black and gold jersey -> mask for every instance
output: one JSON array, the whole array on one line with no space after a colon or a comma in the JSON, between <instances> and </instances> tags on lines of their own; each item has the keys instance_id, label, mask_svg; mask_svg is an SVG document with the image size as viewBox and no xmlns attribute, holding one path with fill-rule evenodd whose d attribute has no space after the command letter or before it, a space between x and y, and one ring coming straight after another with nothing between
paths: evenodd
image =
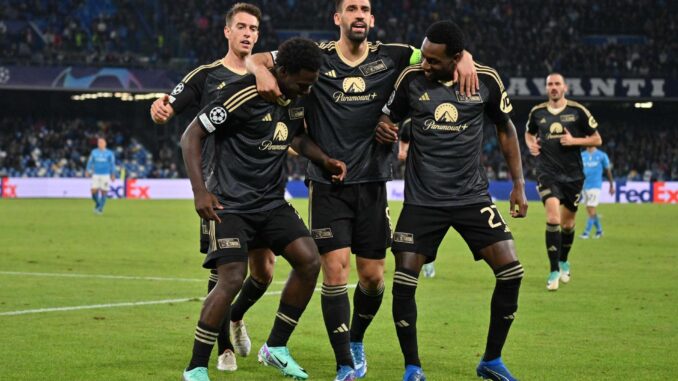
<instances>
[{"instance_id":1,"label":"black and gold jersey","mask_svg":"<svg viewBox=\"0 0 678 381\"><path fill-rule=\"evenodd\" d=\"M287 150L293 138L304 131L304 112L303 99L289 100L280 100L276 103L269 103L258 95L254 76L249 75L225 88L220 95L200 112L196 119L206 132L214 136L216 165L214 174L207 183L208 190L216 195L226 213L248 213L269 210L286 203L284 195L287 176L285 163L287 155Z\"/></svg>"},{"instance_id":2,"label":"black and gold jersey","mask_svg":"<svg viewBox=\"0 0 678 381\"><path fill-rule=\"evenodd\" d=\"M500 77L493 68L476 64L480 82L480 89L477 94L469 97L462 93L457 83L434 82L426 78L421 65L413 65L404 70L395 84L395 90L382 111L397 123L411 116L410 143L405 172L405 204L434 207L439 206L459 206L487 202L490 198L487 179L481 160L484 121L486 117L496 124L507 124L512 106Z\"/></svg>"},{"instance_id":3,"label":"black and gold jersey","mask_svg":"<svg viewBox=\"0 0 678 381\"><path fill-rule=\"evenodd\" d=\"M412 62L420 62L420 51L408 45L396 44L368 43L368 48L363 57L353 62L344 57L337 47L337 41L318 44L324 54L319 79L314 85L308 100L306 119L309 135L329 156L345 162L347 166L347 176L343 183L348 184L385 181L390 180L392 176L391 160L392 148L377 144L374 139L374 131L383 105L386 101L400 72ZM309 161L306 175L307 179L324 183L331 183L331 175L315 164Z\"/></svg>"},{"instance_id":4,"label":"black and gold jersey","mask_svg":"<svg viewBox=\"0 0 678 381\"><path fill-rule=\"evenodd\" d=\"M557 182L568 182L579 181L584 178L580 146L562 146L559 139L564 135L566 128L573 137L584 137L592 135L597 131L598 123L588 110L582 105L569 99L564 109L558 110L550 109L547 102L534 106L529 114L526 128L530 134L538 136L541 147L541 153L537 157L537 175L539 183L548 185Z\"/></svg>"},{"instance_id":5,"label":"black and gold jersey","mask_svg":"<svg viewBox=\"0 0 678 381\"><path fill-rule=\"evenodd\" d=\"M188 112L195 114L217 97L220 91L230 84L242 78L245 73L239 73L225 66L220 59L210 64L199 66L187 74L175 87L170 95L170 103L176 115ZM202 148L202 165L203 175L206 181L213 172L214 164L214 143L211 136L204 140Z\"/></svg>"}]
</instances>

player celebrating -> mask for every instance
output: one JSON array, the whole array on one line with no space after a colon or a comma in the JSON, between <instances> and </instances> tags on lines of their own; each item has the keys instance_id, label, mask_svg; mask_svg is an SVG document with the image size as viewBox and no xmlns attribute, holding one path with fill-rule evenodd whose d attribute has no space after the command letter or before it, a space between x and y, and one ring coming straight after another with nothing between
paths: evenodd
<instances>
[{"instance_id":1,"label":"player celebrating","mask_svg":"<svg viewBox=\"0 0 678 381\"><path fill-rule=\"evenodd\" d=\"M480 82L479 94L470 97L464 94L453 79L454 68L461 58L464 46L463 31L451 21L441 21L429 26L421 50L423 58L421 65L411 66L402 72L377 127L376 140L384 145L397 141L397 127L393 124L411 116L411 135L405 174L405 201L393 238L392 250L396 260L393 287L393 316L398 337L405 361L404 381L425 380L418 353L417 332L417 307L414 299L422 264L434 261L439 245L451 225L461 234L477 260L483 259L492 269L497 280L491 303L491 317L485 353L476 370L479 377L495 380L515 380L501 360L501 352L516 311L523 269L517 257L511 232L489 196L487 179L481 161L484 117L488 117L496 124L498 139L514 183L510 198L510 213L512 217L525 217L527 207L517 134L509 116L512 106L497 71L488 67L477 65Z\"/></svg>"},{"instance_id":2,"label":"player celebrating","mask_svg":"<svg viewBox=\"0 0 678 381\"><path fill-rule=\"evenodd\" d=\"M92 174L92 181L91 192L95 205L94 212L102 215L104 206L106 202L108 192L110 188L110 181L115 181L115 156L113 152L106 148L107 144L105 138L97 138L97 148L92 150L87 162L85 176Z\"/></svg>"},{"instance_id":3,"label":"player celebrating","mask_svg":"<svg viewBox=\"0 0 678 381\"><path fill-rule=\"evenodd\" d=\"M246 74L244 59L250 54L258 39L261 14L259 7L246 3L237 3L230 8L225 19L224 35L228 41L229 50L225 57L210 64L201 66L187 74L174 89L171 95L165 95L154 102L151 108L151 116L155 123L164 124L176 114L191 111L196 112L217 97L219 91L240 79ZM218 339L218 353L217 369L224 371L236 371L237 365L233 350L240 356L246 356L250 353L251 343L243 319L245 313L265 292L272 280L275 257L271 251L256 244L250 246L250 275L245 281L243 288L230 311L230 324L223 326ZM204 179L208 179L214 170L214 147L213 136L209 134L204 141L202 153ZM209 241L207 222L201 220L201 238L200 251L207 254ZM212 269L208 285L208 293L215 287L217 279L216 270ZM233 346L229 340L229 325Z\"/></svg>"},{"instance_id":4,"label":"player celebrating","mask_svg":"<svg viewBox=\"0 0 678 381\"><path fill-rule=\"evenodd\" d=\"M602 180L603 170L605 170L609 183L609 194L613 196L615 192L614 183L614 179L612 175L610 161L608 155L595 147L588 147L581 152L585 179L583 187L584 202L586 206L588 218L585 230L579 238L585 239L589 238L591 229L595 224L596 230L595 238L600 238L603 234L603 229L596 211L602 186ZM563 280L563 274L561 274L561 280Z\"/></svg>"},{"instance_id":5,"label":"player celebrating","mask_svg":"<svg viewBox=\"0 0 678 381\"><path fill-rule=\"evenodd\" d=\"M547 290L554 291L558 289L560 278L565 284L570 278L570 267L568 256L574 237L575 217L578 205L584 177L582 169L581 147L602 145L602 139L597 130L598 124L593 116L583 105L565 98L567 87L563 76L558 73L551 73L546 80L546 89L549 100L532 108L528 118L525 140L530 153L537 158L538 190L546 210L546 245L550 266L550 272L547 282Z\"/></svg>"},{"instance_id":6,"label":"player celebrating","mask_svg":"<svg viewBox=\"0 0 678 381\"><path fill-rule=\"evenodd\" d=\"M384 289L383 273L386 248L390 245L391 230L385 183L392 178L391 160L392 148L376 144L373 138L374 125L399 73L410 64L420 61L420 52L408 45L372 43L367 41L367 37L374 24L370 0L336 0L335 24L340 28L340 41L319 44L324 54L321 75L310 96L307 115L308 133L328 155L346 162L349 174L342 185L331 184L329 172L310 162L306 176L309 188L309 227L321 254L323 277L321 304L325 325L335 356L337 373L334 381L347 381L366 376L367 366L363 342L365 332L377 313L382 302ZM279 93L267 69L272 66L275 54L257 54L248 59L248 68L257 75L257 89L271 97ZM353 299L354 308L352 320L347 285L349 276L351 251L355 254L359 279ZM464 79L470 93L475 84L475 72L470 55L466 53L464 57Z\"/></svg>"},{"instance_id":7,"label":"player celebrating","mask_svg":"<svg viewBox=\"0 0 678 381\"><path fill-rule=\"evenodd\" d=\"M218 329L232 300L240 289L247 270L247 247L256 234L278 254L286 258L293 269L283 291L271 334L259 352L259 360L278 369L285 375L304 380L309 376L291 356L286 346L287 342L312 295L320 268L318 251L307 229L295 210L284 198L286 176L284 163L290 143L299 152L332 173L334 181L342 181L346 173L345 163L328 158L304 132L305 104L297 97L308 93L312 84L317 80L321 59L320 51L313 42L299 38L289 40L281 45L274 74L285 97L272 104L258 96L253 75L232 84L189 125L181 140L182 151L194 193L196 209L201 217L210 220L210 246L203 267L217 269L218 283L206 298L196 330L192 360L184 373L184 381L206 381L209 355L218 335ZM201 139L212 133L217 154L215 172L206 187L202 177Z\"/></svg>"}]
</instances>

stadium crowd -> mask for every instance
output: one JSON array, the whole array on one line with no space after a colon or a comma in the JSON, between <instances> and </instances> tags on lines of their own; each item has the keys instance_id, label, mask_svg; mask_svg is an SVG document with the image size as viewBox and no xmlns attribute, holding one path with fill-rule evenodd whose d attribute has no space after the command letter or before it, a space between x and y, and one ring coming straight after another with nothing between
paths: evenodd
<instances>
[{"instance_id":1,"label":"stadium crowd","mask_svg":"<svg viewBox=\"0 0 678 381\"><path fill-rule=\"evenodd\" d=\"M123 170L126 177L141 178L178 178L179 174L172 149L164 145L158 152L157 161L145 146L131 135L131 131L124 128L124 124L114 121L95 121L79 119L53 120L17 118L8 117L0 119L0 177L83 177L89 154L96 146L97 137L105 137L116 156L117 177L121 177Z\"/></svg>"},{"instance_id":2,"label":"stadium crowd","mask_svg":"<svg viewBox=\"0 0 678 381\"><path fill-rule=\"evenodd\" d=\"M583 0L545 2L537 0L503 0L499 2L414 0L372 0L376 21L372 39L391 42L405 42L418 46L426 26L439 19L451 17L463 26L469 38L469 49L479 61L488 63L507 75L544 75L552 71L564 71L571 75L593 73L610 76L620 75L678 77L678 44L673 37L678 33L678 2L663 0L602 0L593 3ZM209 62L222 56L228 46L222 36L224 10L232 3L209 0L190 0L179 2L134 2L127 0L37 0L29 1L11 0L0 4L0 49L2 60L42 65L72 63L128 65L186 70L198 63ZM280 30L326 30L333 36L335 28L332 22L334 1L252 0L265 11L257 51L277 48Z\"/></svg>"}]
</instances>

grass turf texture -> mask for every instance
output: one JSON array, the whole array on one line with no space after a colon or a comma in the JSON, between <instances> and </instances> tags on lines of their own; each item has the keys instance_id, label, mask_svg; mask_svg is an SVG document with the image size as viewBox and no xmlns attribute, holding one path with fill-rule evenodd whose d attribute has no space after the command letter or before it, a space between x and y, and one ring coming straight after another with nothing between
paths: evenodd
<instances>
[{"instance_id":1,"label":"grass turf texture","mask_svg":"<svg viewBox=\"0 0 678 381\"><path fill-rule=\"evenodd\" d=\"M200 267L202 257L198 252L198 221L190 201L156 201L110 200L102 217L93 214L90 200L5 200L0 200L0 313L33 309L195 298L186 302L0 316L0 380L178 380L190 357L194 330L201 304L197 298L205 295L208 272ZM544 290L548 267L544 244L544 212L540 204L531 203L528 220L509 219L505 202L498 204L513 231L521 261L526 270L517 317L502 356L513 373L522 380L670 380L678 369L678 328L674 320L678 313L675 274L678 262L677 206L652 205L600 205L605 235L601 240L576 238L571 255L572 281L555 293ZM489 317L489 302L495 279L485 263L476 263L458 234L451 230L442 245L436 264L436 278L421 278L417 293L420 355L429 380L475 380L475 367L483 351ZM385 302L365 337L370 380L399 380L403 373L402 359L391 317L393 258L387 255ZM317 291L289 343L293 355L308 371L312 380L328 380L334 376L334 361L322 319ZM212 355L210 369L211 380L273 380L283 376L256 363L256 352L268 335L280 296L267 294L246 316L254 351L248 358L239 358L237 373L216 372L216 350ZM8 272L106 275L181 278L188 281L102 278L14 274ZM281 290L289 268L284 260L278 260L272 291ZM293 201L302 216L307 216L306 200ZM585 210L578 217L578 235L586 222ZM391 205L394 226L402 204Z\"/></svg>"}]
</instances>

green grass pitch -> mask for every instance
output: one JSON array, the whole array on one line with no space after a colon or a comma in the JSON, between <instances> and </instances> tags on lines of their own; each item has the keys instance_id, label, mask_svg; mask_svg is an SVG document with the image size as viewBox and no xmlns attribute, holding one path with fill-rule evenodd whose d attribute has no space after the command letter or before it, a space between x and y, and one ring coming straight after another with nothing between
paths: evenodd
<instances>
[{"instance_id":1,"label":"green grass pitch","mask_svg":"<svg viewBox=\"0 0 678 381\"><path fill-rule=\"evenodd\" d=\"M102 217L93 214L90 200L4 200L0 201L0 380L178 380L190 357L193 333L201 304L198 298L205 295L208 272L200 267L202 256L197 252L198 222L190 201L156 201L110 200ZM678 306L676 274L678 269L678 208L674 205L600 205L605 235L601 240L576 240L571 254L572 282L551 294L544 289L548 268L544 245L544 211L539 203L531 203L527 219L509 221L526 275L522 285L519 310L503 354L511 371L522 380L670 380L678 370ZM475 263L461 238L451 229L440 250L434 279L421 279L417 293L420 355L429 380L475 380L474 369L483 351L489 317L489 301L495 281L485 263ZM365 337L369 366L367 380L401 380L403 364L391 316L391 287L394 264L389 252L386 278L387 292L380 311ZM289 343L293 354L314 380L331 380L334 375L334 361L321 316L319 296L317 291ZM211 380L268 380L283 379L275 370L258 365L255 352L269 333L280 296L267 295L245 316L253 342L253 355L238 359L238 372L222 373L215 371L216 354L210 361ZM279 259L271 291L280 290L290 267ZM306 200L293 201L303 217L307 212ZM56 311L52 308L94 306L102 307ZM586 220L583 209L578 218L579 233ZM394 224L402 204L393 203ZM161 301L156 304L132 305L124 303ZM507 218L507 203L498 204ZM45 308L42 312L11 314Z\"/></svg>"}]
</instances>

